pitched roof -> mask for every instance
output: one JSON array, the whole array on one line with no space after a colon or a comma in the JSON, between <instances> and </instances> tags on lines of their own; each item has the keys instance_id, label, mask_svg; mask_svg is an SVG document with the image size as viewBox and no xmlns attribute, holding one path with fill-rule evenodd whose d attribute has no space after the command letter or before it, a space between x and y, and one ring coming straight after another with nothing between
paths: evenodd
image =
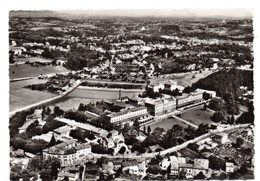
<instances>
[{"instance_id":1,"label":"pitched roof","mask_svg":"<svg viewBox=\"0 0 260 181\"><path fill-rule=\"evenodd\" d=\"M138 162L136 160L133 160L129 161L123 161L122 164L123 167L136 166L138 166Z\"/></svg>"},{"instance_id":2,"label":"pitched roof","mask_svg":"<svg viewBox=\"0 0 260 181\"><path fill-rule=\"evenodd\" d=\"M60 127L54 130L53 131L57 133L60 133L61 134L72 130L73 128L67 125Z\"/></svg>"}]
</instances>

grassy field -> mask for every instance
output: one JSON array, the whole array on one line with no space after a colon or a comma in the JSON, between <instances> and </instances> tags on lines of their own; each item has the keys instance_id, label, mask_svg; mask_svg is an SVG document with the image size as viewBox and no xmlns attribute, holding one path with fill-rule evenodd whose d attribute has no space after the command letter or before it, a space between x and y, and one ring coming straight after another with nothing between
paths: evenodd
<instances>
[{"instance_id":1,"label":"grassy field","mask_svg":"<svg viewBox=\"0 0 260 181\"><path fill-rule=\"evenodd\" d=\"M165 74L164 78L155 78L150 80L151 83L165 81L169 80L173 80L177 81L178 85L181 85L185 87L187 86L191 86L192 84L196 82L200 79L206 77L212 73L214 72L211 70L206 69L200 73L198 72L200 71L194 71L186 73L178 73L166 75Z\"/></svg>"},{"instance_id":2,"label":"grassy field","mask_svg":"<svg viewBox=\"0 0 260 181\"><path fill-rule=\"evenodd\" d=\"M18 64L17 66L15 65L10 65L9 68L9 75L10 79L20 78L25 77L33 77L37 76L41 74L57 73L61 73L69 71L65 68L60 66L48 66L34 67L30 65L26 64Z\"/></svg>"},{"instance_id":3,"label":"grassy field","mask_svg":"<svg viewBox=\"0 0 260 181\"><path fill-rule=\"evenodd\" d=\"M205 110L197 109L199 110L194 110L186 112L182 114L181 113L181 118L182 118L196 125L202 124L200 123L207 124L212 123L212 120L211 122L210 118L213 114L213 111L208 110L204 111Z\"/></svg>"},{"instance_id":4,"label":"grassy field","mask_svg":"<svg viewBox=\"0 0 260 181\"><path fill-rule=\"evenodd\" d=\"M107 91L107 90L83 89L77 88L71 93L67 96L74 98L83 98L93 100L99 99L97 100L108 99L118 99L119 97L119 91L115 90ZM137 95L141 92L139 91L129 91L125 92L122 88L121 90L121 94L122 98L124 96L132 97L133 95Z\"/></svg>"},{"instance_id":5,"label":"grassy field","mask_svg":"<svg viewBox=\"0 0 260 181\"><path fill-rule=\"evenodd\" d=\"M72 109L78 109L78 108L80 104L81 103L85 104L89 104L90 102L93 103L100 100L95 99L97 100L86 99L82 98L78 98L64 97L65 98L61 98L63 99L58 101L59 102L53 103L50 105L51 107L58 106L62 109L66 111Z\"/></svg>"},{"instance_id":6,"label":"grassy field","mask_svg":"<svg viewBox=\"0 0 260 181\"><path fill-rule=\"evenodd\" d=\"M57 95L51 93L33 90L28 89L24 88L23 87L30 84L35 84L44 83L48 80L40 80L35 78L35 79L26 80L24 81L19 81L10 83L9 102L10 111L15 110L22 107L41 101L52 97Z\"/></svg>"},{"instance_id":7,"label":"grassy field","mask_svg":"<svg viewBox=\"0 0 260 181\"><path fill-rule=\"evenodd\" d=\"M163 120L150 125L149 125L152 131L156 129L158 127L162 128L166 131L172 128L173 125L178 124L181 126L186 127L188 127L188 125L176 119L172 118L168 118Z\"/></svg>"}]
</instances>

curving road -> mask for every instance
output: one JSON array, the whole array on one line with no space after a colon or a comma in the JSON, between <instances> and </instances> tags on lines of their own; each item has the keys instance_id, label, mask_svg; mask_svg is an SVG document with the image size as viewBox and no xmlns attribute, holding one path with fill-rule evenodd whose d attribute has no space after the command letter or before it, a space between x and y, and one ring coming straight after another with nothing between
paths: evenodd
<instances>
[{"instance_id":1,"label":"curving road","mask_svg":"<svg viewBox=\"0 0 260 181\"><path fill-rule=\"evenodd\" d=\"M210 132L195 138L192 140L187 141L180 145L175 146L162 151L161 152L147 153L140 155L133 154L123 155L115 155L115 156L104 154L99 154L93 153L93 156L97 158L106 157L106 158L115 159L122 158L137 159L141 159L143 158L150 159L154 157L159 154L163 156L164 156L170 153L175 152L184 148L187 147L188 144L197 142L212 136L220 133L233 131L238 129L245 128L246 128L251 125L249 124L246 124L242 125L236 125L226 126L224 129L222 126L222 128L211 131Z\"/></svg>"}]
</instances>

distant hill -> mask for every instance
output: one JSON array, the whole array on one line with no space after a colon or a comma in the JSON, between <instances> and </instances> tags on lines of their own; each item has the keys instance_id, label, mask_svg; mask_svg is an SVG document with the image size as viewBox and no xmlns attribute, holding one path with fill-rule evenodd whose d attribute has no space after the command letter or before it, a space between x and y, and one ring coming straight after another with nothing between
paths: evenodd
<instances>
[{"instance_id":1,"label":"distant hill","mask_svg":"<svg viewBox=\"0 0 260 181\"><path fill-rule=\"evenodd\" d=\"M53 11L48 10L36 11L26 11L21 10L17 11L10 11L9 13L9 17L51 17L58 16L56 15L58 14Z\"/></svg>"},{"instance_id":2,"label":"distant hill","mask_svg":"<svg viewBox=\"0 0 260 181\"><path fill-rule=\"evenodd\" d=\"M115 16L138 17L164 17L199 18L229 18L252 18L253 14L249 9L191 9L137 9L96 9L98 10L90 9L85 10L52 10L54 11L48 10L30 11L26 10L24 11L20 10L14 11L10 11L10 17L51 17L56 16L65 17L69 16L71 17L78 16L82 17L95 16Z\"/></svg>"}]
</instances>

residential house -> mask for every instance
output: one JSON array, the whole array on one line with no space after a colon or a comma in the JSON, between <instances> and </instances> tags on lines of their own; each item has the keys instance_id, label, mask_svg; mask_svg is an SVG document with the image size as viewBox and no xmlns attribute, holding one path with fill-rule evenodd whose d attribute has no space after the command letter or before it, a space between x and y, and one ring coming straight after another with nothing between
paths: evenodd
<instances>
[{"instance_id":1,"label":"residential house","mask_svg":"<svg viewBox=\"0 0 260 181\"><path fill-rule=\"evenodd\" d=\"M226 172L229 173L234 173L236 167L235 167L234 163L230 162L227 162L225 163L226 167Z\"/></svg>"},{"instance_id":2,"label":"residential house","mask_svg":"<svg viewBox=\"0 0 260 181\"><path fill-rule=\"evenodd\" d=\"M26 52L26 49L23 47L17 47L9 46L9 51L14 53L14 55L20 55L24 52Z\"/></svg>"},{"instance_id":3,"label":"residential house","mask_svg":"<svg viewBox=\"0 0 260 181\"><path fill-rule=\"evenodd\" d=\"M171 162L168 158L164 158L159 164L160 168L163 170L167 170L171 163Z\"/></svg>"},{"instance_id":4,"label":"residential house","mask_svg":"<svg viewBox=\"0 0 260 181\"><path fill-rule=\"evenodd\" d=\"M138 163L136 160L126 160L122 162L122 170L124 174L126 171L129 171L130 174L139 174L139 170Z\"/></svg>"},{"instance_id":5,"label":"residential house","mask_svg":"<svg viewBox=\"0 0 260 181\"><path fill-rule=\"evenodd\" d=\"M68 166L80 163L80 162L84 161L89 154L91 154L91 146L87 144L80 144L78 143L74 140L69 140L71 141L64 142L59 144L43 150L43 156L44 158L51 157L55 157L61 160L61 166Z\"/></svg>"},{"instance_id":6,"label":"residential house","mask_svg":"<svg viewBox=\"0 0 260 181\"><path fill-rule=\"evenodd\" d=\"M179 162L176 156L170 156L169 159L170 157L171 170L170 175L177 176L179 173Z\"/></svg>"},{"instance_id":7,"label":"residential house","mask_svg":"<svg viewBox=\"0 0 260 181\"><path fill-rule=\"evenodd\" d=\"M62 137L71 137L69 135L71 131L72 130L74 129L70 126L67 125L60 127L52 131L55 133L61 136Z\"/></svg>"},{"instance_id":8,"label":"residential house","mask_svg":"<svg viewBox=\"0 0 260 181\"><path fill-rule=\"evenodd\" d=\"M71 181L76 181L79 177L79 173L73 173L63 172L59 172L57 178L58 176L57 181L62 181L66 178L70 179L68 180Z\"/></svg>"},{"instance_id":9,"label":"residential house","mask_svg":"<svg viewBox=\"0 0 260 181\"><path fill-rule=\"evenodd\" d=\"M165 85L164 82L156 82L158 83L150 84L149 84L148 88L152 89L154 92L159 92L160 89L163 90L165 89Z\"/></svg>"}]
</instances>

